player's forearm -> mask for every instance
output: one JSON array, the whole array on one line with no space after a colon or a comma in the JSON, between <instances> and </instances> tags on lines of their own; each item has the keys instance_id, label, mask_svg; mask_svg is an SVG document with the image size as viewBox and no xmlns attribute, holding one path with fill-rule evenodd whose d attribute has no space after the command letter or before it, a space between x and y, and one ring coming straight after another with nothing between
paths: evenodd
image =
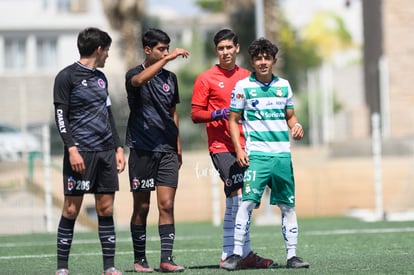
<instances>
[{"instance_id":1,"label":"player's forearm","mask_svg":"<svg viewBox=\"0 0 414 275\"><path fill-rule=\"evenodd\" d=\"M235 118L230 117L229 126L231 140L235 149L235 152L243 151L243 148L241 144L240 134L240 130L238 122L238 120L233 119Z\"/></svg>"},{"instance_id":2,"label":"player's forearm","mask_svg":"<svg viewBox=\"0 0 414 275\"><path fill-rule=\"evenodd\" d=\"M203 123L211 121L211 113L210 111L201 109L196 107L192 107L191 116L192 121L195 123Z\"/></svg>"},{"instance_id":3,"label":"player's forearm","mask_svg":"<svg viewBox=\"0 0 414 275\"><path fill-rule=\"evenodd\" d=\"M167 62L167 60L166 59L162 59L157 62L147 67L142 71L131 78L131 84L135 87L140 87L144 85L154 77L163 67Z\"/></svg>"},{"instance_id":4,"label":"player's forearm","mask_svg":"<svg viewBox=\"0 0 414 275\"><path fill-rule=\"evenodd\" d=\"M73 140L69 126L69 122L68 117L69 108L67 105L61 104L55 104L55 122L60 136L64 144L67 148L74 146L75 146L75 142Z\"/></svg>"}]
</instances>

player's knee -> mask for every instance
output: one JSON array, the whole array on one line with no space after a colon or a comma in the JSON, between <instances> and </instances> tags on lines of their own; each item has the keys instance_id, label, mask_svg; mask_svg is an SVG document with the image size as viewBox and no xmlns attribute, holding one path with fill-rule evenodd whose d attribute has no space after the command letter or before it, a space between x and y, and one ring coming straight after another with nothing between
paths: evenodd
<instances>
[{"instance_id":1,"label":"player's knee","mask_svg":"<svg viewBox=\"0 0 414 275\"><path fill-rule=\"evenodd\" d=\"M62 212L62 216L63 216L68 219L72 220L76 219L79 213L76 207L68 207L64 208Z\"/></svg>"},{"instance_id":2,"label":"player's knee","mask_svg":"<svg viewBox=\"0 0 414 275\"><path fill-rule=\"evenodd\" d=\"M256 206L256 203L252 201L242 201L240 206L239 208L244 210L245 211L249 213L252 212L253 208L254 210Z\"/></svg>"},{"instance_id":3,"label":"player's knee","mask_svg":"<svg viewBox=\"0 0 414 275\"><path fill-rule=\"evenodd\" d=\"M96 209L98 217L99 216L112 216L113 214L113 207L111 206L107 206L109 207L104 207Z\"/></svg>"}]
</instances>

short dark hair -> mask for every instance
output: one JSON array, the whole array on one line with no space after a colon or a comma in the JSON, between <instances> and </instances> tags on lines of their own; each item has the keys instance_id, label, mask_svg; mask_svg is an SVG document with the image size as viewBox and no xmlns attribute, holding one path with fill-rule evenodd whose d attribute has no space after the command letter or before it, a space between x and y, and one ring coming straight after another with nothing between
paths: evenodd
<instances>
[{"instance_id":1,"label":"short dark hair","mask_svg":"<svg viewBox=\"0 0 414 275\"><path fill-rule=\"evenodd\" d=\"M276 58L276 54L278 53L278 49L276 45L274 44L269 40L262 37L253 41L250 45L248 49L248 52L251 58L256 57L261 53L265 53L273 57L274 58Z\"/></svg>"},{"instance_id":2,"label":"short dark hair","mask_svg":"<svg viewBox=\"0 0 414 275\"><path fill-rule=\"evenodd\" d=\"M232 40L235 46L236 45L239 43L238 37L236 33L230 29L222 29L215 34L213 40L216 47L218 43L224 40Z\"/></svg>"},{"instance_id":3,"label":"short dark hair","mask_svg":"<svg viewBox=\"0 0 414 275\"><path fill-rule=\"evenodd\" d=\"M78 34L77 43L78 50L81 57L88 57L92 55L95 50L99 47L106 48L110 46L112 42L112 40L108 33L94 27L90 27L83 30Z\"/></svg>"},{"instance_id":4,"label":"short dark hair","mask_svg":"<svg viewBox=\"0 0 414 275\"><path fill-rule=\"evenodd\" d=\"M159 42L167 44L169 44L171 40L167 33L159 29L151 28L147 31L146 31L142 37L142 43L143 47L147 46L151 48L155 47Z\"/></svg>"}]
</instances>

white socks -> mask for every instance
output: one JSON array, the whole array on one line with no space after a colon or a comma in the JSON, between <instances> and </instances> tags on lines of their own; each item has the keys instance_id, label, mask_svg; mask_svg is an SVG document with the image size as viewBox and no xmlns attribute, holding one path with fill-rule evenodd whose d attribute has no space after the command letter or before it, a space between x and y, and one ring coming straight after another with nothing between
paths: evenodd
<instances>
[{"instance_id":1,"label":"white socks","mask_svg":"<svg viewBox=\"0 0 414 275\"><path fill-rule=\"evenodd\" d=\"M234 196L230 198L226 198L226 207L224 215L223 230L223 241L222 254L221 259L224 260L228 257L234 254L234 242L235 226L237 214L241 203L242 203L241 199L241 195L237 195L239 196ZM247 256L252 250L250 246L250 233L247 231L243 241L244 245L242 247L242 251L238 253L243 257Z\"/></svg>"},{"instance_id":2,"label":"white socks","mask_svg":"<svg viewBox=\"0 0 414 275\"><path fill-rule=\"evenodd\" d=\"M235 226L234 241L235 245L234 249L234 253L243 257L247 255L251 251L250 244L249 228L250 226L252 210L256 207L256 203L249 201L242 201L239 208L240 208L237 213ZM244 247L248 239L249 243L248 247ZM249 251L246 250L249 249Z\"/></svg>"},{"instance_id":3,"label":"white socks","mask_svg":"<svg viewBox=\"0 0 414 275\"><path fill-rule=\"evenodd\" d=\"M282 233L285 241L285 245L287 256L287 260L294 256L296 256L296 251L298 240L298 226L296 213L295 208L282 204L278 205L281 210L282 214Z\"/></svg>"}]
</instances>

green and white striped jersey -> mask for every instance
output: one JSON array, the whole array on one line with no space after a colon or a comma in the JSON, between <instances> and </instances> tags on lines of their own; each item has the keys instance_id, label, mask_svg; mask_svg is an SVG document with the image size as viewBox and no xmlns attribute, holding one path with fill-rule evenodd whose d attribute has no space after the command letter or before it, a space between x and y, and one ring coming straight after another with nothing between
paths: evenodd
<instances>
[{"instance_id":1,"label":"green and white striped jersey","mask_svg":"<svg viewBox=\"0 0 414 275\"><path fill-rule=\"evenodd\" d=\"M287 80L274 76L272 82L265 84L257 81L253 72L249 77L243 79L237 82L231 96L230 110L236 112L242 113L243 132L246 138L246 151L248 155L265 155L290 156L290 151L289 130L286 119L286 109L293 109L293 94L289 83Z\"/></svg>"}]
</instances>

